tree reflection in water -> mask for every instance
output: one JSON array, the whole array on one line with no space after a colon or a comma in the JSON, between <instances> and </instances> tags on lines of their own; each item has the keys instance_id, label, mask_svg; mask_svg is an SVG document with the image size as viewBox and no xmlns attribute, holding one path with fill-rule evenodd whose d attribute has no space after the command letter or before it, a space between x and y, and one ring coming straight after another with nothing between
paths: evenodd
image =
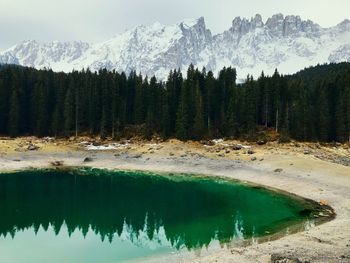
<instances>
[{"instance_id":1,"label":"tree reflection in water","mask_svg":"<svg viewBox=\"0 0 350 263\"><path fill-rule=\"evenodd\" d=\"M299 211L303 209L302 205L286 197L265 191L227 182L220 180L216 181L206 178L195 178L191 176L163 176L138 172L110 171L91 169L79 169L70 171L27 171L0 175L0 235L15 238L17 231L32 229L37 233L41 226L46 232L50 225L57 236L64 223L70 236L77 228L85 237L90 229L100 236L102 241L112 242L114 238L126 239L139 246L159 246L169 244L177 249L184 248L191 249L206 246L213 240L218 240L221 244L239 238L246 238L272 231L280 224L300 218Z\"/></svg>"}]
</instances>

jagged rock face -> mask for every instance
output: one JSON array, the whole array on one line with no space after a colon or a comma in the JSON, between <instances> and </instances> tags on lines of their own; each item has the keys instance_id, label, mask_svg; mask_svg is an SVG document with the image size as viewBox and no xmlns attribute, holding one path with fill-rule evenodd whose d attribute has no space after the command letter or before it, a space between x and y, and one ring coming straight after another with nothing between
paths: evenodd
<instances>
[{"instance_id":1,"label":"jagged rock face","mask_svg":"<svg viewBox=\"0 0 350 263\"><path fill-rule=\"evenodd\" d=\"M213 35L206 27L203 17L196 20L187 20L171 26L166 26L156 23L150 26L138 26L103 43L91 44L80 42L56 42L40 44L35 41L25 41L5 51L0 53L0 63L18 64L38 68L51 68L56 71L70 71L74 69L89 68L93 70L105 69L129 72L135 70L149 76L155 75L159 78L166 79L168 72L172 69L180 69L185 73L190 62L198 67L205 67L216 72L225 66L232 66L237 68L238 76L243 78L248 74L259 75L263 70L270 75L276 67L283 73L291 73L305 67L319 63L349 61L350 57L350 21L346 20L334 27L328 28L323 28L309 20L304 21L298 16L284 16L280 14L273 15L264 23L261 16L257 14L254 18L249 19L237 17L233 20L231 28L221 34Z\"/></svg>"},{"instance_id":2,"label":"jagged rock face","mask_svg":"<svg viewBox=\"0 0 350 263\"><path fill-rule=\"evenodd\" d=\"M341 46L330 54L329 59L330 62L335 63L339 61L343 61L350 62L350 44L346 44Z\"/></svg>"}]
</instances>

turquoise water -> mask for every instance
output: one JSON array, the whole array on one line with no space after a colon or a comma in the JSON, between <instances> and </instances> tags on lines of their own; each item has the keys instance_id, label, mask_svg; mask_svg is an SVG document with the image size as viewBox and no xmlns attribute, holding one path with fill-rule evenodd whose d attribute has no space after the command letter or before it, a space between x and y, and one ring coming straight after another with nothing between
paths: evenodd
<instances>
[{"instance_id":1,"label":"turquoise water","mask_svg":"<svg viewBox=\"0 0 350 263\"><path fill-rule=\"evenodd\" d=\"M100 170L92 169L77 169L69 171L59 171L45 170L20 172L0 175L0 262L124 262L143 259L150 256L165 255L209 248L215 244L222 244L249 239L276 232L289 225L307 220L305 213L305 204L283 195L265 190L223 180L187 175L158 175L150 173Z\"/></svg>"}]
</instances>

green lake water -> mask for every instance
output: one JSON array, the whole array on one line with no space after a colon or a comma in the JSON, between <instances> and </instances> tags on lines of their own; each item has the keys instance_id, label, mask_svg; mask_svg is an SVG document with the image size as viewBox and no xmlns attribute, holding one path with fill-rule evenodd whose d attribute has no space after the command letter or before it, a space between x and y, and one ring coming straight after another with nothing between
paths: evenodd
<instances>
[{"instance_id":1,"label":"green lake water","mask_svg":"<svg viewBox=\"0 0 350 263\"><path fill-rule=\"evenodd\" d=\"M252 239L284 229L289 225L306 222L308 218L305 212L305 203L274 192L224 180L188 175L158 175L150 173L100 170L94 169L76 169L69 171L55 171L51 170L29 171L6 174L0 174L0 262L118 262L141 261L146 258L208 249L215 245Z\"/></svg>"}]
</instances>

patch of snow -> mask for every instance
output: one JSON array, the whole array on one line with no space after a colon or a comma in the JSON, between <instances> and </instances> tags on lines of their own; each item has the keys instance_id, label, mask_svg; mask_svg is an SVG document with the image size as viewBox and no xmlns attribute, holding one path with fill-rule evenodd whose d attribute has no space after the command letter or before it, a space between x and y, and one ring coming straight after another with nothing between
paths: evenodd
<instances>
[{"instance_id":1,"label":"patch of snow","mask_svg":"<svg viewBox=\"0 0 350 263\"><path fill-rule=\"evenodd\" d=\"M86 150L114 150L118 148L112 145L105 145L95 146L91 144L86 146Z\"/></svg>"},{"instance_id":2,"label":"patch of snow","mask_svg":"<svg viewBox=\"0 0 350 263\"><path fill-rule=\"evenodd\" d=\"M129 147L129 144L124 144L114 143L106 145L94 145L90 143L86 144L85 145L85 149L91 151L91 150L98 151L111 150L124 149ZM80 144L84 144L86 142L84 142Z\"/></svg>"},{"instance_id":3,"label":"patch of snow","mask_svg":"<svg viewBox=\"0 0 350 263\"><path fill-rule=\"evenodd\" d=\"M214 144L219 144L223 142L225 140L223 139L213 139L212 142L216 143Z\"/></svg>"},{"instance_id":4,"label":"patch of snow","mask_svg":"<svg viewBox=\"0 0 350 263\"><path fill-rule=\"evenodd\" d=\"M244 149L250 149L253 147L251 146L246 145L238 144L238 146L242 147Z\"/></svg>"}]
</instances>

